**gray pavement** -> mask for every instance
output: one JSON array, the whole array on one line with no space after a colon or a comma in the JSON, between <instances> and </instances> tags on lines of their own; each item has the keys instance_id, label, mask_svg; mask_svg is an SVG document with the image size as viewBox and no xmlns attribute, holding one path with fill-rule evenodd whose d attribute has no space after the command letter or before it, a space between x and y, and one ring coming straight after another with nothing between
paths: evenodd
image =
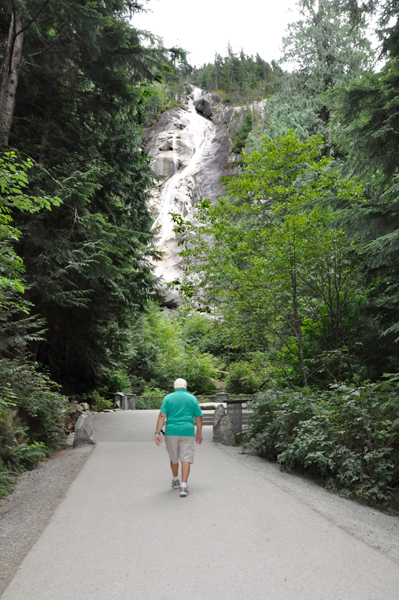
<instances>
[{"instance_id":1,"label":"gray pavement","mask_svg":"<svg viewBox=\"0 0 399 600\"><path fill-rule=\"evenodd\" d=\"M206 442L196 449L196 461L190 477L190 496L180 500L178 491L171 489L166 450L155 446L153 439L157 411L129 411L95 416L98 444L39 539L23 562L19 571L1 598L7 600L170 600L181 597L187 600L240 600L247 599L302 600L397 600L399 596L399 566L392 560L349 533L290 491L285 490L259 470L249 468L245 461L211 442L210 427L206 433Z\"/></svg>"}]
</instances>

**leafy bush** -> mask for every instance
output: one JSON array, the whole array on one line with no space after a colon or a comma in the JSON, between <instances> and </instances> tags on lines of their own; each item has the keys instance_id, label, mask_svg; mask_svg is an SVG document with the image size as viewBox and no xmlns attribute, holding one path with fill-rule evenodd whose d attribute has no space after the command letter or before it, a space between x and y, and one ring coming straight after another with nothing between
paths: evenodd
<instances>
[{"instance_id":1,"label":"leafy bush","mask_svg":"<svg viewBox=\"0 0 399 600\"><path fill-rule=\"evenodd\" d=\"M37 364L15 359L1 359L0 364L0 397L11 392L14 398L13 402L17 409L17 414L23 425L29 428L29 442L42 442L47 446L55 445L63 436L63 421L66 410L66 399L58 391L58 386L46 375L37 370Z\"/></svg>"},{"instance_id":2,"label":"leafy bush","mask_svg":"<svg viewBox=\"0 0 399 600\"><path fill-rule=\"evenodd\" d=\"M90 394L83 397L89 403L92 409L97 412L101 412L107 409L112 410L114 407L114 402L103 397L96 390Z\"/></svg>"},{"instance_id":3,"label":"leafy bush","mask_svg":"<svg viewBox=\"0 0 399 600\"><path fill-rule=\"evenodd\" d=\"M208 354L199 354L187 348L185 356L180 369L180 372L187 381L188 387L188 391L192 393L211 394L216 393L217 389L215 383L212 379L216 374L214 364L214 357Z\"/></svg>"},{"instance_id":4,"label":"leafy bush","mask_svg":"<svg viewBox=\"0 0 399 600\"><path fill-rule=\"evenodd\" d=\"M328 392L300 391L271 389L260 395L249 404L254 410L249 431L250 445L267 457L277 461L285 469L302 468L323 479L327 488L338 491L343 496L350 496L379 505L385 505L392 500L392 490L399 482L399 421L398 386L393 384L366 384L361 387L337 385Z\"/></svg>"},{"instance_id":5,"label":"leafy bush","mask_svg":"<svg viewBox=\"0 0 399 600\"><path fill-rule=\"evenodd\" d=\"M252 394L258 391L261 384L261 380L258 374L255 372L252 364L246 361L237 361L230 364L230 373L226 381L226 391L235 394L240 394L244 393L248 394Z\"/></svg>"},{"instance_id":6,"label":"leafy bush","mask_svg":"<svg viewBox=\"0 0 399 600\"><path fill-rule=\"evenodd\" d=\"M135 369L130 371L132 380L140 374L146 379L141 385L133 390L142 392L146 387L157 388L164 390L170 388L176 378L182 377L188 381L189 391L200 393L213 393L217 389L213 380L216 374L216 359L208 353L200 351L191 341L189 334L185 335L185 327L189 319L186 315L180 320L174 317L171 318L166 314L154 303L150 303L144 319L143 330L143 338L140 344L140 350L132 359L132 366L135 365ZM193 337L200 339L204 337L209 323L200 322L196 319L188 329ZM140 368L140 372L136 371L137 364ZM146 357L141 353L145 350Z\"/></svg>"},{"instance_id":7,"label":"leafy bush","mask_svg":"<svg viewBox=\"0 0 399 600\"><path fill-rule=\"evenodd\" d=\"M57 392L57 386L45 375L38 371L35 364L26 362L22 359L0 359L0 498L10 492L15 482L15 474L22 472L25 468L32 468L47 456L49 452L48 448L55 445L63 436L63 423L66 412L66 399Z\"/></svg>"},{"instance_id":8,"label":"leafy bush","mask_svg":"<svg viewBox=\"0 0 399 600\"><path fill-rule=\"evenodd\" d=\"M114 409L114 401L107 399L103 396L96 390L92 391L92 392L82 395L82 401L88 403L91 409L97 412L101 412L105 409Z\"/></svg>"},{"instance_id":9,"label":"leafy bush","mask_svg":"<svg viewBox=\"0 0 399 600\"><path fill-rule=\"evenodd\" d=\"M29 443L29 431L27 427L23 425L20 419L14 415L10 409L3 409L0 414L0 469L4 467L8 474L12 472L17 473L34 466L46 457L48 453L46 445L42 442L37 442Z\"/></svg>"},{"instance_id":10,"label":"leafy bush","mask_svg":"<svg viewBox=\"0 0 399 600\"><path fill-rule=\"evenodd\" d=\"M0 459L0 499L8 495L12 489L16 481L16 477L14 473L9 469L5 467Z\"/></svg>"},{"instance_id":11,"label":"leafy bush","mask_svg":"<svg viewBox=\"0 0 399 600\"><path fill-rule=\"evenodd\" d=\"M144 396L136 399L136 409L143 410L151 410L149 409L157 410L161 408L162 403L164 396Z\"/></svg>"},{"instance_id":12,"label":"leafy bush","mask_svg":"<svg viewBox=\"0 0 399 600\"><path fill-rule=\"evenodd\" d=\"M130 392L132 388L132 384L130 379L126 372L123 368L108 370L103 368L102 372L101 379L104 383L100 389L101 395L106 396L114 396L118 392L126 393Z\"/></svg>"},{"instance_id":13,"label":"leafy bush","mask_svg":"<svg viewBox=\"0 0 399 600\"><path fill-rule=\"evenodd\" d=\"M232 134L231 139L232 143L231 150L232 153L241 153L246 143L248 136L253 128L253 118L251 110L247 109L242 119L242 122L239 128Z\"/></svg>"}]
</instances>

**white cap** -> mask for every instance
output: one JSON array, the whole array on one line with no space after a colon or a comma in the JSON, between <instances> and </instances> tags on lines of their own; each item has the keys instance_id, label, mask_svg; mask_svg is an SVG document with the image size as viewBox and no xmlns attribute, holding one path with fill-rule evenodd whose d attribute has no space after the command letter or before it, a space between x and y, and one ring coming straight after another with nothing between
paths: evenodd
<instances>
[{"instance_id":1,"label":"white cap","mask_svg":"<svg viewBox=\"0 0 399 600\"><path fill-rule=\"evenodd\" d=\"M175 390L180 389L187 389L187 383L184 379L180 378L179 378L175 380L174 384L174 388Z\"/></svg>"}]
</instances>

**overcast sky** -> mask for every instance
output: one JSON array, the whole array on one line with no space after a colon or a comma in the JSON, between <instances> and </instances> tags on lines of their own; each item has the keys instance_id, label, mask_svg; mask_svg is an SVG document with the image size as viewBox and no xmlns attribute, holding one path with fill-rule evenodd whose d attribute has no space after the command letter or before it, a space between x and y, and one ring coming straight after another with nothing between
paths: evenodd
<instances>
[{"instance_id":1,"label":"overcast sky","mask_svg":"<svg viewBox=\"0 0 399 600\"><path fill-rule=\"evenodd\" d=\"M145 3L151 12L133 17L133 25L138 28L147 30L163 38L166 47L177 45L190 52L189 61L194 66L213 61L216 52L225 57L228 41L235 52L243 48L246 54L258 54L269 62L273 59L278 59L281 54L280 49L282 38L287 24L297 19L296 0L246 0L239 2L235 0L200 0L196 2L192 0L149 0Z\"/></svg>"}]
</instances>

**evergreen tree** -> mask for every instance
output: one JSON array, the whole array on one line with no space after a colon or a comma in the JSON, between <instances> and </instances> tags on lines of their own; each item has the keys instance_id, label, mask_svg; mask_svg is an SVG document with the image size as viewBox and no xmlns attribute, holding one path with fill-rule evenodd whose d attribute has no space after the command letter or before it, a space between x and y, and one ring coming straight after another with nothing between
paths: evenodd
<instances>
[{"instance_id":1,"label":"evergreen tree","mask_svg":"<svg viewBox=\"0 0 399 600\"><path fill-rule=\"evenodd\" d=\"M83 390L93 386L112 368L123 351L127 330L154 290L155 282L149 262L150 256L155 256L151 243L152 216L147 208L151 184L149 162L143 151L141 128L145 115L146 96L153 81L159 79L171 58L163 48L143 46L141 33L132 26L131 18L140 7L137 3L120 0L105 3L67 0L48 6L31 0L13 4L3 3L3 46L7 48L8 29L13 32L12 18L19 11L25 28L16 99L8 142L22 154L32 158L31 190L36 195L61 197L63 203L51 213L34 215L15 214L15 223L22 233L18 251L24 258L27 300L34 304L33 312L46 319L48 329L45 340L36 342L32 347L35 357L50 368L52 375L72 390Z\"/></svg>"},{"instance_id":2,"label":"evergreen tree","mask_svg":"<svg viewBox=\"0 0 399 600\"><path fill-rule=\"evenodd\" d=\"M368 202L364 205L347 211L346 222L357 242L357 250L370 284L369 300L371 313L379 324L379 331L384 334L378 343L380 349L378 361L386 371L397 371L399 367L398 353L399 329L398 313L399 305L399 278L398 261L399 257L398 184L399 161L397 152L399 119L399 35L399 15L396 5L388 2L374 3L371 8L381 11L377 29L382 44L381 48L382 56L388 59L379 73L365 73L357 80L335 90L330 96L330 107L332 111L336 142L346 155L345 169L349 174L361 177L365 182Z\"/></svg>"},{"instance_id":3,"label":"evergreen tree","mask_svg":"<svg viewBox=\"0 0 399 600\"><path fill-rule=\"evenodd\" d=\"M227 56L223 57L216 53L214 62L206 64L199 68L194 68L189 80L202 89L222 93L226 103L241 104L263 99L271 94L274 85L281 74L281 70L273 60L271 65L262 59L258 53L255 57L246 55L243 49L237 55L229 44L227 48Z\"/></svg>"},{"instance_id":4,"label":"evergreen tree","mask_svg":"<svg viewBox=\"0 0 399 600\"><path fill-rule=\"evenodd\" d=\"M362 69L369 67L372 59L370 43L366 37L365 23L361 21L354 27L348 15L340 9L339 5L332 0L300 0L299 5L302 18L298 21L289 25L286 37L283 40L283 55L280 63L292 63L294 68L292 73L286 73L279 83L279 91L268 103L266 109L266 132L273 137L292 128L304 138L317 134L328 138L329 111L324 98L324 93L343 81L347 81L357 76Z\"/></svg>"}]
</instances>

